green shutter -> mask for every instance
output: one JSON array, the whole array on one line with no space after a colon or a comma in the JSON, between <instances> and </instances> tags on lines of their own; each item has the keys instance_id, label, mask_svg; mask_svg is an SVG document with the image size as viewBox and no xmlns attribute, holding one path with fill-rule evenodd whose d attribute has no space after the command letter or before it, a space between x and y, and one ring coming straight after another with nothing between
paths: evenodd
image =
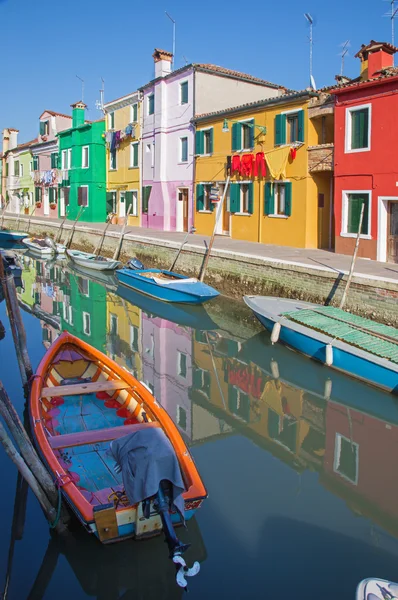
<instances>
[{"instance_id":1,"label":"green shutter","mask_svg":"<svg viewBox=\"0 0 398 600\"><path fill-rule=\"evenodd\" d=\"M144 186L142 189L142 212L144 213L148 213L149 200L151 192L152 186Z\"/></svg>"},{"instance_id":2,"label":"green shutter","mask_svg":"<svg viewBox=\"0 0 398 600\"><path fill-rule=\"evenodd\" d=\"M19 161L16 160L14 163L14 176L17 177L19 176Z\"/></svg>"},{"instance_id":3,"label":"green shutter","mask_svg":"<svg viewBox=\"0 0 398 600\"><path fill-rule=\"evenodd\" d=\"M36 171L38 170L38 156L33 156L33 170Z\"/></svg>"},{"instance_id":4,"label":"green shutter","mask_svg":"<svg viewBox=\"0 0 398 600\"><path fill-rule=\"evenodd\" d=\"M133 145L133 165L134 167L138 167L138 143Z\"/></svg>"},{"instance_id":5,"label":"green shutter","mask_svg":"<svg viewBox=\"0 0 398 600\"><path fill-rule=\"evenodd\" d=\"M135 104L133 106L133 121L136 122L138 121L138 106L139 105Z\"/></svg>"},{"instance_id":6,"label":"green shutter","mask_svg":"<svg viewBox=\"0 0 398 600\"><path fill-rule=\"evenodd\" d=\"M241 150L242 146L241 137L241 124L239 123L233 123L232 126L232 151L237 151Z\"/></svg>"},{"instance_id":7,"label":"green shutter","mask_svg":"<svg viewBox=\"0 0 398 600\"><path fill-rule=\"evenodd\" d=\"M126 191L125 194L125 214L127 215L128 210L131 205L132 207L133 201L133 192L129 191Z\"/></svg>"},{"instance_id":8,"label":"green shutter","mask_svg":"<svg viewBox=\"0 0 398 600\"><path fill-rule=\"evenodd\" d=\"M58 160L58 153L51 153L51 168L53 169L57 168Z\"/></svg>"},{"instance_id":9,"label":"green shutter","mask_svg":"<svg viewBox=\"0 0 398 600\"><path fill-rule=\"evenodd\" d=\"M369 112L367 108L351 112L351 148L354 149L366 148L368 145L368 136L369 116Z\"/></svg>"},{"instance_id":10,"label":"green shutter","mask_svg":"<svg viewBox=\"0 0 398 600\"><path fill-rule=\"evenodd\" d=\"M365 235L368 234L368 207L369 209L368 200L369 200L367 195L355 194L350 194L348 197L348 214L347 233L358 234L361 209L363 202L365 205L361 234Z\"/></svg>"},{"instance_id":11,"label":"green shutter","mask_svg":"<svg viewBox=\"0 0 398 600\"><path fill-rule=\"evenodd\" d=\"M274 214L274 192L273 185L271 182L267 182L264 187L264 214L267 215Z\"/></svg>"},{"instance_id":12,"label":"green shutter","mask_svg":"<svg viewBox=\"0 0 398 600\"><path fill-rule=\"evenodd\" d=\"M248 186L248 212L251 214L253 214L254 204L254 196L253 183L249 183Z\"/></svg>"},{"instance_id":13,"label":"green shutter","mask_svg":"<svg viewBox=\"0 0 398 600\"><path fill-rule=\"evenodd\" d=\"M298 140L296 141L303 142L304 142L304 110L300 110L298 113Z\"/></svg>"},{"instance_id":14,"label":"green shutter","mask_svg":"<svg viewBox=\"0 0 398 600\"><path fill-rule=\"evenodd\" d=\"M282 145L286 143L286 114L279 114L275 116L275 145Z\"/></svg>"},{"instance_id":15,"label":"green shutter","mask_svg":"<svg viewBox=\"0 0 398 600\"><path fill-rule=\"evenodd\" d=\"M188 82L185 82L181 84L181 104L185 104L188 103Z\"/></svg>"},{"instance_id":16,"label":"green shutter","mask_svg":"<svg viewBox=\"0 0 398 600\"><path fill-rule=\"evenodd\" d=\"M49 190L49 200L50 204L53 203L54 203L54 188L50 187Z\"/></svg>"},{"instance_id":17,"label":"green shutter","mask_svg":"<svg viewBox=\"0 0 398 600\"><path fill-rule=\"evenodd\" d=\"M250 148L254 148L255 142L255 120L253 119L246 123L250 126L249 129L249 144Z\"/></svg>"},{"instance_id":18,"label":"green shutter","mask_svg":"<svg viewBox=\"0 0 398 600\"><path fill-rule=\"evenodd\" d=\"M236 183L231 183L230 188L230 211L231 213L235 213L240 211L240 185Z\"/></svg>"},{"instance_id":19,"label":"green shutter","mask_svg":"<svg viewBox=\"0 0 398 600\"><path fill-rule=\"evenodd\" d=\"M41 195L42 189L39 187L35 187L35 201L36 203L41 201L41 199L42 193Z\"/></svg>"},{"instance_id":20,"label":"green shutter","mask_svg":"<svg viewBox=\"0 0 398 600\"><path fill-rule=\"evenodd\" d=\"M213 129L212 127L209 131L209 153L212 154L213 152L213 141L214 137L213 133Z\"/></svg>"},{"instance_id":21,"label":"green shutter","mask_svg":"<svg viewBox=\"0 0 398 600\"><path fill-rule=\"evenodd\" d=\"M286 182L285 185L285 215L287 216L291 216L292 208L292 183L290 182Z\"/></svg>"},{"instance_id":22,"label":"green shutter","mask_svg":"<svg viewBox=\"0 0 398 600\"><path fill-rule=\"evenodd\" d=\"M195 154L199 155L203 155L204 153L204 132L202 131L196 131L195 146Z\"/></svg>"},{"instance_id":23,"label":"green shutter","mask_svg":"<svg viewBox=\"0 0 398 600\"><path fill-rule=\"evenodd\" d=\"M113 212L113 192L107 192L106 195L106 209L107 213Z\"/></svg>"},{"instance_id":24,"label":"green shutter","mask_svg":"<svg viewBox=\"0 0 398 600\"><path fill-rule=\"evenodd\" d=\"M40 120L40 134L41 136L45 135L45 122L41 122Z\"/></svg>"},{"instance_id":25,"label":"green shutter","mask_svg":"<svg viewBox=\"0 0 398 600\"><path fill-rule=\"evenodd\" d=\"M204 210L204 185L199 183L196 187L196 210L199 211Z\"/></svg>"}]
</instances>

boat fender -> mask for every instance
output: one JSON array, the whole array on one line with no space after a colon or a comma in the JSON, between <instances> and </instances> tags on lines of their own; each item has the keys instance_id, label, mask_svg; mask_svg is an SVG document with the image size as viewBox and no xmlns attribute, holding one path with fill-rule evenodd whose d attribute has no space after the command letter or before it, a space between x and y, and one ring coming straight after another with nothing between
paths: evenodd
<instances>
[{"instance_id":1,"label":"boat fender","mask_svg":"<svg viewBox=\"0 0 398 600\"><path fill-rule=\"evenodd\" d=\"M325 360L325 364L328 366L332 366L333 364L333 348L331 344L327 344L325 350L325 355L326 353Z\"/></svg>"},{"instance_id":2,"label":"boat fender","mask_svg":"<svg viewBox=\"0 0 398 600\"><path fill-rule=\"evenodd\" d=\"M140 270L145 269L144 265L143 264L140 260L136 258L131 258L133 259L128 260L127 264L127 268L131 269L132 270Z\"/></svg>"},{"instance_id":3,"label":"boat fender","mask_svg":"<svg viewBox=\"0 0 398 600\"><path fill-rule=\"evenodd\" d=\"M271 340L272 344L278 342L281 328L281 324L279 322L275 322L271 334Z\"/></svg>"},{"instance_id":4,"label":"boat fender","mask_svg":"<svg viewBox=\"0 0 398 600\"><path fill-rule=\"evenodd\" d=\"M330 400L332 391L332 381L331 379L327 379L325 382L324 392L324 396L326 400Z\"/></svg>"},{"instance_id":5,"label":"boat fender","mask_svg":"<svg viewBox=\"0 0 398 600\"><path fill-rule=\"evenodd\" d=\"M279 379L279 367L277 361L273 360L272 359L270 365L272 376L275 379Z\"/></svg>"}]
</instances>

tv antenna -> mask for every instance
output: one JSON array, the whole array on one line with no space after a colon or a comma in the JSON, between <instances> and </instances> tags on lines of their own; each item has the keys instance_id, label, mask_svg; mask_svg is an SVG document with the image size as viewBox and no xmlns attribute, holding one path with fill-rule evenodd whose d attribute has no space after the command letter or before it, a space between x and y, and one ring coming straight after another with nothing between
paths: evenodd
<instances>
[{"instance_id":1,"label":"tv antenna","mask_svg":"<svg viewBox=\"0 0 398 600\"><path fill-rule=\"evenodd\" d=\"M169 18L173 25L173 34L172 51L173 55L171 64L172 70L174 70L175 58L175 53L176 33L176 21L171 17L167 11L165 11L166 16Z\"/></svg>"},{"instance_id":2,"label":"tv antenna","mask_svg":"<svg viewBox=\"0 0 398 600\"><path fill-rule=\"evenodd\" d=\"M186 57L187 56L183 55L183 59L184 59L186 65L190 64L189 63L189 62Z\"/></svg>"},{"instance_id":3,"label":"tv antenna","mask_svg":"<svg viewBox=\"0 0 398 600\"><path fill-rule=\"evenodd\" d=\"M396 0L385 0L389 2L391 6L391 10L387 12L382 16L386 17L389 17L391 21L391 42L393 46L394 44L394 39L395 35L394 26L394 22L398 12L398 7L395 6ZM394 54L393 56L393 62L394 60Z\"/></svg>"},{"instance_id":4,"label":"tv antenna","mask_svg":"<svg viewBox=\"0 0 398 600\"><path fill-rule=\"evenodd\" d=\"M83 79L77 75L75 76L81 81L82 85L81 101L84 103L84 79Z\"/></svg>"},{"instance_id":5,"label":"tv antenna","mask_svg":"<svg viewBox=\"0 0 398 600\"><path fill-rule=\"evenodd\" d=\"M314 20L312 16L308 13L304 13L304 16L308 23L309 23L310 33L309 37L310 49L309 65L310 71L310 86L314 89L316 89L315 82L313 76L313 32Z\"/></svg>"},{"instance_id":6,"label":"tv antenna","mask_svg":"<svg viewBox=\"0 0 398 600\"><path fill-rule=\"evenodd\" d=\"M101 80L102 84L100 91L99 89L100 94L100 98L99 102L97 99L96 104L96 109L104 113L104 80L101 76Z\"/></svg>"},{"instance_id":7,"label":"tv antenna","mask_svg":"<svg viewBox=\"0 0 398 600\"><path fill-rule=\"evenodd\" d=\"M351 41L347 40L339 46L343 47L342 48L342 52L340 53L341 59L341 70L340 74L342 75L344 74L344 70L345 56L347 56L348 52L348 48L350 47L350 42Z\"/></svg>"}]
</instances>

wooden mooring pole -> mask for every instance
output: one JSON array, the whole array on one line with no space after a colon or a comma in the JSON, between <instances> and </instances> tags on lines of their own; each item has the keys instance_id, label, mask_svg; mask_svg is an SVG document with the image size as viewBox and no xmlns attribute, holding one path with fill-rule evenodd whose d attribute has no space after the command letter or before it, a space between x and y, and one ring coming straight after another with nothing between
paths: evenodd
<instances>
[{"instance_id":1,"label":"wooden mooring pole","mask_svg":"<svg viewBox=\"0 0 398 600\"><path fill-rule=\"evenodd\" d=\"M352 278L358 251L363 220L365 205L364 201L362 204L360 216L357 236L354 250L351 264L346 286L343 293L339 308L343 309L348 293Z\"/></svg>"},{"instance_id":2,"label":"wooden mooring pole","mask_svg":"<svg viewBox=\"0 0 398 600\"><path fill-rule=\"evenodd\" d=\"M77 216L72 226L72 227L69 238L68 239L65 245L67 249L68 248L69 249L71 245L74 233L77 223L79 220L81 216L84 209L84 205L83 207L82 205Z\"/></svg>"},{"instance_id":3,"label":"wooden mooring pole","mask_svg":"<svg viewBox=\"0 0 398 600\"><path fill-rule=\"evenodd\" d=\"M108 215L108 216L105 227L101 236L94 250L94 255L99 256L101 252L106 233L111 223L112 219L111 215Z\"/></svg>"},{"instance_id":4,"label":"wooden mooring pole","mask_svg":"<svg viewBox=\"0 0 398 600\"><path fill-rule=\"evenodd\" d=\"M199 277L199 281L203 282L208 263L213 245L216 233L217 227L223 211L223 206L227 196L227 193L230 182L230 175L228 175L224 188L222 197L217 214L213 231L209 244L209 246L206 254L204 260Z\"/></svg>"}]
</instances>

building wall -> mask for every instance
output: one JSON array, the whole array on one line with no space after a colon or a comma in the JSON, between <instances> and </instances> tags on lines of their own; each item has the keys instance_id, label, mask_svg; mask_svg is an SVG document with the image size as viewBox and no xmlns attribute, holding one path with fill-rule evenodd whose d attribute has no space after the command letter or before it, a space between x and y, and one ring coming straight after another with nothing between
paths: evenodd
<instances>
[{"instance_id":1,"label":"building wall","mask_svg":"<svg viewBox=\"0 0 398 600\"><path fill-rule=\"evenodd\" d=\"M384 80L381 84L370 86L360 86L353 90L349 88L337 96L335 111L335 220L336 252L352 255L355 244L355 237L346 237L342 231L343 191L367 190L371 191L371 220L370 239L361 238L358 256L381 260L386 260L386 243L379 234L386 235L379 220L379 211L384 210L382 197L398 198L398 167L393 150L397 136L398 126L395 116L398 110L398 98L396 92L398 88L398 77L391 80ZM370 150L345 153L346 115L347 108L357 106L363 104L371 104L371 137Z\"/></svg>"},{"instance_id":2,"label":"building wall","mask_svg":"<svg viewBox=\"0 0 398 600\"><path fill-rule=\"evenodd\" d=\"M107 352L117 363L131 371L137 379L142 380L142 346L141 309L127 302L123 301L120 297L113 293L107 293ZM138 350L133 349L131 330L134 326L138 332ZM115 326L114 321L116 322L116 331L114 331Z\"/></svg>"}]
</instances>

